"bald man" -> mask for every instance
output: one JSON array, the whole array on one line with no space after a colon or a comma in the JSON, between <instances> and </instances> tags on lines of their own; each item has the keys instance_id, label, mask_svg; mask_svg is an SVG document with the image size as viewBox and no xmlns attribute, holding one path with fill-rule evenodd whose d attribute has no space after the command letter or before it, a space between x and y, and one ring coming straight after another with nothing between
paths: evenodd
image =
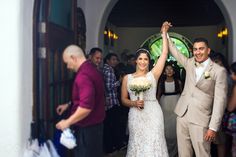
<instances>
[{"instance_id":1,"label":"bald man","mask_svg":"<svg viewBox=\"0 0 236 157\"><path fill-rule=\"evenodd\" d=\"M56 128L62 130L69 127L73 125L77 139L77 145L78 145L75 149L75 156L84 157L103 157L103 122L105 115L105 111L104 107L105 102L104 91L104 83L102 74L98 70L94 64L89 61L87 61L83 52L78 46L74 45L70 45L64 50L63 55L63 60L69 70L76 72L75 81L74 79L72 94L72 101L71 114L69 118L62 120L56 124ZM68 108L70 104L62 104L57 107L57 113L60 115Z\"/></svg>"}]
</instances>

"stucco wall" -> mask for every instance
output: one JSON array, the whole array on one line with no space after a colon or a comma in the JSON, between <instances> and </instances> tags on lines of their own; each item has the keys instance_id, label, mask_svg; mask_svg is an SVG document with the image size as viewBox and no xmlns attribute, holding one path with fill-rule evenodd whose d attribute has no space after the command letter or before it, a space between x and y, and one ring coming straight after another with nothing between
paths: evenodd
<instances>
[{"instance_id":1,"label":"stucco wall","mask_svg":"<svg viewBox=\"0 0 236 157\"><path fill-rule=\"evenodd\" d=\"M86 53L88 53L91 48L97 46L102 48L103 46L103 33L106 22L109 14L111 10L115 4L118 0L82 0L78 2L78 6L81 7L84 12L86 20L86 25L87 29L86 34Z\"/></svg>"},{"instance_id":2,"label":"stucco wall","mask_svg":"<svg viewBox=\"0 0 236 157\"><path fill-rule=\"evenodd\" d=\"M0 28L1 32L0 41L1 45L0 80L0 105L1 103L0 124L1 127L0 132L0 157L13 157L22 156L22 151L26 141L29 136L29 122L31 121L32 107L32 37L32 17L33 1L28 1L24 4L22 0L9 0L1 3L0 8L0 15L1 23Z\"/></svg>"},{"instance_id":3,"label":"stucco wall","mask_svg":"<svg viewBox=\"0 0 236 157\"><path fill-rule=\"evenodd\" d=\"M234 0L215 0L216 4L218 5L225 17L226 21L226 25L228 26L229 30L229 42L228 49L229 53L228 60L229 62L233 62L236 61L236 28L236 22L235 18L236 12L235 6L236 8L236 1Z\"/></svg>"}]
</instances>

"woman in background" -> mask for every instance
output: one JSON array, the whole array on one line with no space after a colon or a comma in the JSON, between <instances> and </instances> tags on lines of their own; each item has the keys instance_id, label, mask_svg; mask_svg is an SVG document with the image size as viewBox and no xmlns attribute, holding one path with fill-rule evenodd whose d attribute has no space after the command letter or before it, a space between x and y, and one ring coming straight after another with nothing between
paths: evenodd
<instances>
[{"instance_id":1,"label":"woman in background","mask_svg":"<svg viewBox=\"0 0 236 157\"><path fill-rule=\"evenodd\" d=\"M212 144L212 150L211 154L212 156L216 155L219 157L223 157L230 156L230 155L231 139L230 135L226 134L222 128L219 128L221 129L217 132L216 139ZM228 92L228 98L231 94L232 88L232 79L231 79L229 66L225 57L222 53L218 52L211 51L213 52L210 53L210 57L212 61L225 68L227 71Z\"/></svg>"},{"instance_id":2,"label":"woman in background","mask_svg":"<svg viewBox=\"0 0 236 157\"><path fill-rule=\"evenodd\" d=\"M164 122L165 136L167 144L168 152L170 157L177 157L178 155L177 139L176 130L176 115L174 112L175 107L179 98L180 94L182 91L182 85L180 80L175 77L175 72L174 65L171 64L173 63L167 63L165 66L163 76L158 85L157 99L160 100L160 104L163 112L164 118Z\"/></svg>"},{"instance_id":3,"label":"woman in background","mask_svg":"<svg viewBox=\"0 0 236 157\"><path fill-rule=\"evenodd\" d=\"M230 112L232 112L236 113L236 62L235 62L233 63L232 63L230 67L231 77L233 82L231 94L230 94L227 106L227 110ZM232 137L232 148L231 146L232 157L236 157L236 134L235 132L231 132L230 134ZM236 119L234 120L235 122L236 120Z\"/></svg>"}]
</instances>

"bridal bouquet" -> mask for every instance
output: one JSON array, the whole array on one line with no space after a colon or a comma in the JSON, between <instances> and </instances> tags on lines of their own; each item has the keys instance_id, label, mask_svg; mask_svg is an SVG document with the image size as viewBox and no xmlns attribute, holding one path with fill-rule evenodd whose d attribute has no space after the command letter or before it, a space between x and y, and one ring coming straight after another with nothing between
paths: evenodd
<instances>
[{"instance_id":1,"label":"bridal bouquet","mask_svg":"<svg viewBox=\"0 0 236 157\"><path fill-rule=\"evenodd\" d=\"M136 77L138 78L134 78L131 82L129 86L129 89L134 92L135 92L135 95L139 97L138 98L139 100L143 100L143 92L144 92L151 88L151 82L149 80L148 81L146 77Z\"/></svg>"}]
</instances>

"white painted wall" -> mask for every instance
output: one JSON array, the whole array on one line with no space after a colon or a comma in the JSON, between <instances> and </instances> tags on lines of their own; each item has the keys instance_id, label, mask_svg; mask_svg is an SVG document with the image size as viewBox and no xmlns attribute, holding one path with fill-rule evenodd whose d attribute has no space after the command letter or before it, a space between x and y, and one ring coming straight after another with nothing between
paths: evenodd
<instances>
[{"instance_id":1,"label":"white painted wall","mask_svg":"<svg viewBox=\"0 0 236 157\"><path fill-rule=\"evenodd\" d=\"M229 45L228 49L230 54L228 59L230 63L231 62L235 62L236 60L236 22L235 18L236 12L235 6L236 8L236 1L234 0L215 0L216 3L219 7L226 17L226 23L228 27L229 25Z\"/></svg>"},{"instance_id":2,"label":"white painted wall","mask_svg":"<svg viewBox=\"0 0 236 157\"><path fill-rule=\"evenodd\" d=\"M86 32L86 53L88 53L91 48L97 46L98 46L98 37L101 20L105 9L105 7L110 0L98 0L100 1L94 0L84 0L83 2L79 2L78 5L81 5L81 7L83 10L85 15L87 31Z\"/></svg>"},{"instance_id":3,"label":"white painted wall","mask_svg":"<svg viewBox=\"0 0 236 157\"><path fill-rule=\"evenodd\" d=\"M81 7L84 12L86 21L86 25L87 29L86 34L86 52L87 54L92 47L97 47L97 46L102 48L103 46L103 31L109 14L112 8L118 0L78 0L78 7Z\"/></svg>"},{"instance_id":4,"label":"white painted wall","mask_svg":"<svg viewBox=\"0 0 236 157\"><path fill-rule=\"evenodd\" d=\"M21 149L18 155L18 156L22 156L22 152L26 145L30 136L30 123L32 122L32 118L33 94L33 44L33 14L34 0L27 0L27 2L24 1L26 0L20 0L21 2L21 6L20 4L21 9L19 15L20 13L20 28L19 41L20 47L19 51L20 55L19 57L20 63L20 74L21 72L20 81L20 89L19 110L19 119L20 129L18 133L19 133L21 138L20 141L20 145Z\"/></svg>"},{"instance_id":5,"label":"white painted wall","mask_svg":"<svg viewBox=\"0 0 236 157\"><path fill-rule=\"evenodd\" d=\"M0 79L0 102L1 106L0 123L1 128L0 131L0 157L15 157L22 156L22 151L26 141L29 136L29 122L31 121L32 107L32 37L32 15L33 1L27 1L27 3L23 3L23 0L9 0L1 3L0 8L0 17L1 21L0 30L1 34L0 39L1 46Z\"/></svg>"}]
</instances>

